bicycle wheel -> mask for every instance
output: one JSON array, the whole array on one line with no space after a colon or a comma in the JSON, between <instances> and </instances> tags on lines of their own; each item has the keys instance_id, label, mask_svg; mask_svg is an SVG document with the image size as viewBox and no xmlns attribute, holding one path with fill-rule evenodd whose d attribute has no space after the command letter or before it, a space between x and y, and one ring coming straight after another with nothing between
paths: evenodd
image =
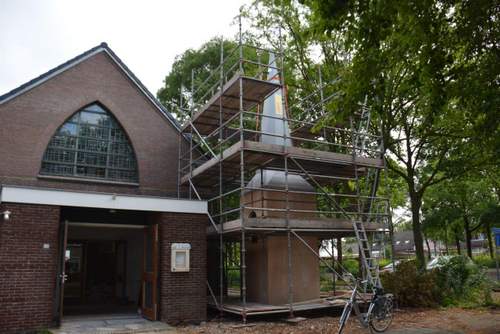
<instances>
[{"instance_id":1,"label":"bicycle wheel","mask_svg":"<svg viewBox=\"0 0 500 334\"><path fill-rule=\"evenodd\" d=\"M393 316L393 303L392 296L381 296L375 300L375 305L371 314L370 313L369 325L371 332L378 332L376 333L384 332L389 327L392 322Z\"/></svg>"}]
</instances>

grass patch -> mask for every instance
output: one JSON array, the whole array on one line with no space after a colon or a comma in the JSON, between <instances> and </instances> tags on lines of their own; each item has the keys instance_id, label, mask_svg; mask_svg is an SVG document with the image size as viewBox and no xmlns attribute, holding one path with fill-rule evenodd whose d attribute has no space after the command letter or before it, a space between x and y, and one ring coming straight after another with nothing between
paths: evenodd
<instances>
[{"instance_id":1,"label":"grass patch","mask_svg":"<svg viewBox=\"0 0 500 334\"><path fill-rule=\"evenodd\" d=\"M489 268L496 268L496 264L495 259L486 254L482 254L473 257L473 261L480 267Z\"/></svg>"}]
</instances>

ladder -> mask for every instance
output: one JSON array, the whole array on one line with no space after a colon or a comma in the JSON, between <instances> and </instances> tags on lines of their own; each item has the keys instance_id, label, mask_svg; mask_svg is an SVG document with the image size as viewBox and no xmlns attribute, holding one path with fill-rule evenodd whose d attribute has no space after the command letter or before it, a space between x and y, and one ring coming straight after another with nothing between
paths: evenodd
<instances>
[{"instance_id":1,"label":"ladder","mask_svg":"<svg viewBox=\"0 0 500 334\"><path fill-rule=\"evenodd\" d=\"M365 100L361 107L361 111L359 123L357 131L355 138L355 143L356 153L362 156L366 149L366 145L368 140L368 134L371 121L371 114L370 110L367 106L367 98L365 95Z\"/></svg>"},{"instance_id":2,"label":"ladder","mask_svg":"<svg viewBox=\"0 0 500 334\"><path fill-rule=\"evenodd\" d=\"M368 195L367 201L362 201L361 204L360 212L367 213L368 217L364 220L370 220L371 216L370 215L373 211L373 203L379 183L380 170L376 169L370 168L366 176L365 181L364 188L362 193Z\"/></svg>"},{"instance_id":3,"label":"ladder","mask_svg":"<svg viewBox=\"0 0 500 334\"><path fill-rule=\"evenodd\" d=\"M373 288L380 288L381 286L380 278L379 273L379 264L377 258L372 257L371 249L367 234L362 220L355 219L353 222L353 227L356 237L362 262L363 267L365 270L367 285Z\"/></svg>"},{"instance_id":4,"label":"ladder","mask_svg":"<svg viewBox=\"0 0 500 334\"><path fill-rule=\"evenodd\" d=\"M358 207L359 213L358 217L352 219L353 227L358 245L359 253L365 273L366 282L365 291L369 285L372 289L381 287L379 272L379 266L378 259L373 257L371 247L365 227L365 222L371 222L373 210L373 200L376 194L380 170L371 168L366 175L366 181L362 193L360 191L359 180L358 174L356 180L358 196ZM361 114L357 132L355 136L355 145L354 150L355 154L364 155L368 140L368 136L371 119L371 112L367 105L367 96L361 106ZM359 196L363 193L368 195L366 203Z\"/></svg>"}]
</instances>

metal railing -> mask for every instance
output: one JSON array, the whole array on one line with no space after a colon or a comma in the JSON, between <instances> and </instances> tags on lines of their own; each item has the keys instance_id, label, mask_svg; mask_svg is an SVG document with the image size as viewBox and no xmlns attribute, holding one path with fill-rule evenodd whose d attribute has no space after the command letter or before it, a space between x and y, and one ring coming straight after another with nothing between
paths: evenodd
<instances>
[{"instance_id":1,"label":"metal railing","mask_svg":"<svg viewBox=\"0 0 500 334\"><path fill-rule=\"evenodd\" d=\"M339 153L358 157L377 158L381 156L383 148L381 136L359 132L355 130L337 127L323 126L317 130L309 131L307 137L299 133L295 134L294 129L304 125L312 127L314 123L286 118L280 118L247 111L243 111L234 114L219 127L204 137L193 126L193 146L181 153L181 175L188 174L190 168L194 169L211 159L216 157L226 149L240 141L241 133L246 140L258 142L263 136L283 139L283 143L290 139L295 147L326 152ZM255 125L255 119L261 120L266 117L281 120L291 125L291 135L280 135L263 131ZM243 113L243 128L236 127L241 115ZM360 142L359 137L364 138L362 147L355 144ZM191 162L191 168L189 164L191 153L196 157ZM262 124L262 120L257 123Z\"/></svg>"}]
</instances>

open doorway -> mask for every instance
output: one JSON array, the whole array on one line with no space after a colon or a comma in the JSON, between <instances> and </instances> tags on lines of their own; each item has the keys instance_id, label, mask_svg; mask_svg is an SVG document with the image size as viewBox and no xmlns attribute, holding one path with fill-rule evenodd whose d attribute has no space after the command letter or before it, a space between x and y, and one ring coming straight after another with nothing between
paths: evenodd
<instances>
[{"instance_id":1,"label":"open doorway","mask_svg":"<svg viewBox=\"0 0 500 334\"><path fill-rule=\"evenodd\" d=\"M54 322L60 324L64 316L75 316L96 315L103 316L124 314L141 316L149 320L157 320L159 299L158 295L158 254L159 248L158 225L153 223L158 219L155 213L137 211L111 210L88 208L65 207L61 210L60 241L60 258L55 295L54 314Z\"/></svg>"},{"instance_id":2,"label":"open doorway","mask_svg":"<svg viewBox=\"0 0 500 334\"><path fill-rule=\"evenodd\" d=\"M63 299L64 308L63 315L111 313L133 313L141 310L141 301L144 252L144 226L133 225L90 224L82 223L68 223L67 244L65 252L65 271L66 277Z\"/></svg>"}]
</instances>

